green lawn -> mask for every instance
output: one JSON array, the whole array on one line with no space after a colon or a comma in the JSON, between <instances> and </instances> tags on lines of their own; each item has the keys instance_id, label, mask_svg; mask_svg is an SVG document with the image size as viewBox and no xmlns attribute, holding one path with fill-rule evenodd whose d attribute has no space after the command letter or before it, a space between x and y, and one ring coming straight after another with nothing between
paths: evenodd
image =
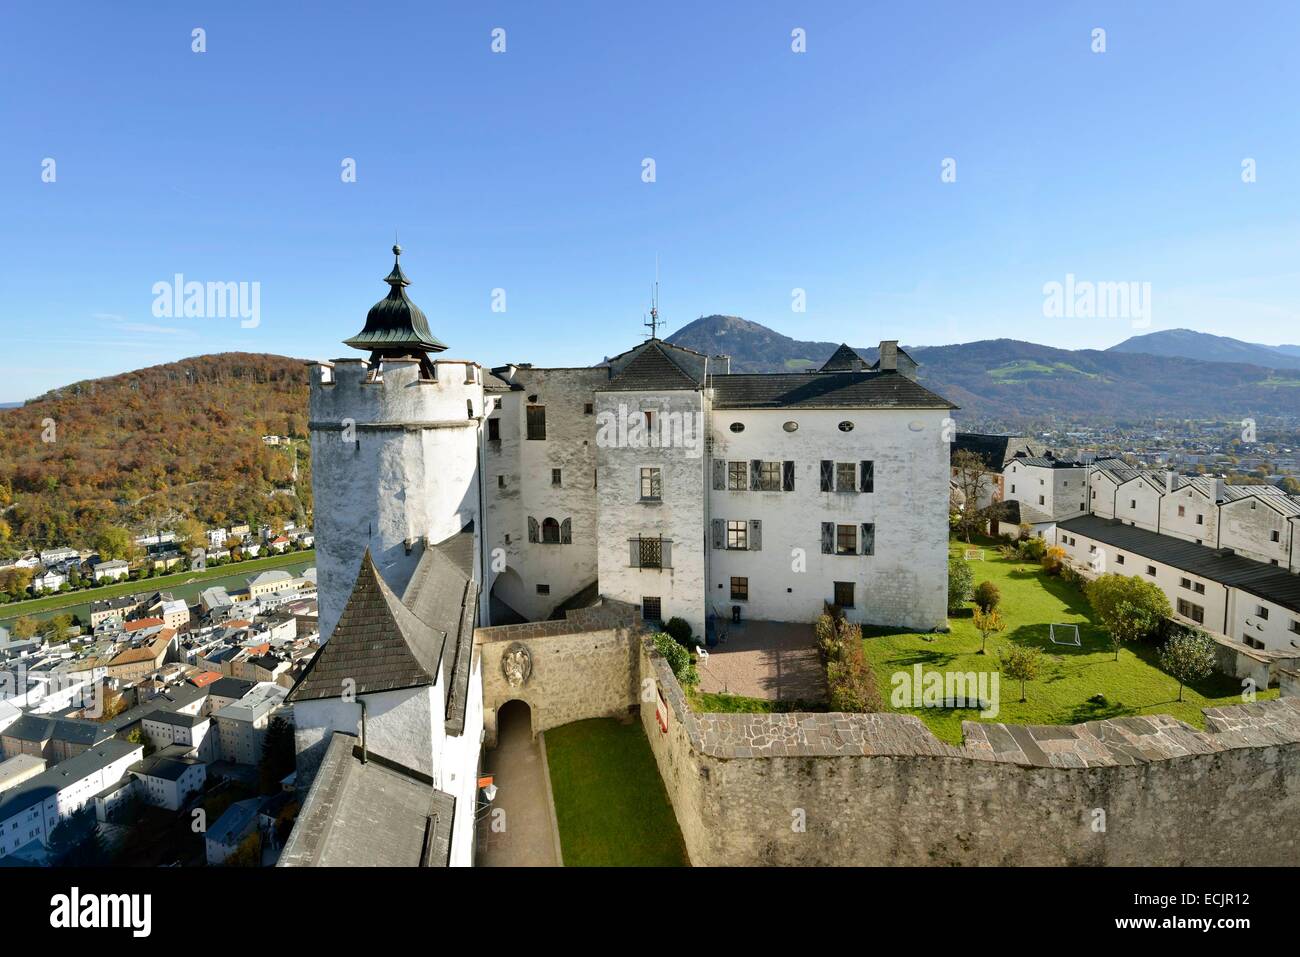
<instances>
[{"instance_id":1,"label":"green lawn","mask_svg":"<svg viewBox=\"0 0 1300 957\"><path fill-rule=\"evenodd\" d=\"M289 564L314 559L314 549L290 551L283 554L212 567L200 572L188 571L132 580L93 588L71 591L34 599L0 605L0 621L119 596L163 589L190 581L227 577L244 573L255 573Z\"/></svg>"},{"instance_id":2,"label":"green lawn","mask_svg":"<svg viewBox=\"0 0 1300 957\"><path fill-rule=\"evenodd\" d=\"M886 708L919 716L940 739L960 744L962 720L985 720L1019 724L1069 724L1124 715L1166 713L1197 727L1205 727L1201 708L1240 703L1240 683L1219 673L1184 690L1184 702L1178 702L1178 682L1158 668L1155 644L1143 643L1122 648L1117 662L1107 633L1098 625L1086 600L1076 588L1056 578L1044 575L1039 566L1002 558L990 543L977 543L985 547L985 561L972 561L975 583L992 579L1001 590L1001 610L1007 629L989 639L987 655L979 655L980 639L968 610L950 618L951 633L927 635L864 628L866 653L876 672ZM1040 677L1026 686L1027 701L1021 704L1019 682L1001 680L999 712L995 718L981 718L975 709L893 708L891 676L920 664L924 672L996 672L998 650L1012 643L1041 648L1046 656ZM1078 624L1082 648L1052 646L1047 637L1051 622ZM954 542L950 553L960 558L966 546ZM1276 697L1275 689L1257 695L1261 699ZM1104 695L1105 703L1089 701L1097 694Z\"/></svg>"},{"instance_id":3,"label":"green lawn","mask_svg":"<svg viewBox=\"0 0 1300 957\"><path fill-rule=\"evenodd\" d=\"M687 862L681 835L654 759L639 721L627 724L608 718L582 721L545 731L545 744L565 866L684 866Z\"/></svg>"}]
</instances>

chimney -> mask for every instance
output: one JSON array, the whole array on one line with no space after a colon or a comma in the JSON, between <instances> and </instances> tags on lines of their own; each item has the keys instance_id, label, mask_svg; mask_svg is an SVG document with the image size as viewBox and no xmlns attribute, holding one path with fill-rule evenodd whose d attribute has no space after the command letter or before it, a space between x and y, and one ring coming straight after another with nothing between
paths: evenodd
<instances>
[{"instance_id":1,"label":"chimney","mask_svg":"<svg viewBox=\"0 0 1300 957\"><path fill-rule=\"evenodd\" d=\"M897 371L898 365L898 340L885 340L880 342L878 366L879 371Z\"/></svg>"},{"instance_id":2,"label":"chimney","mask_svg":"<svg viewBox=\"0 0 1300 957\"><path fill-rule=\"evenodd\" d=\"M1215 482L1215 502L1224 502L1226 492L1224 479L1221 477L1216 477Z\"/></svg>"}]
</instances>

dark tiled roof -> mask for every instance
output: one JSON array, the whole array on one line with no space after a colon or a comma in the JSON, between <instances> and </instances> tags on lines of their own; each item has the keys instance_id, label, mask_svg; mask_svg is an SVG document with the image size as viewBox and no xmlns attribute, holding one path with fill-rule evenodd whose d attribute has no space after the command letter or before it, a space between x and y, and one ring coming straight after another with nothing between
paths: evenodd
<instances>
[{"instance_id":1,"label":"dark tiled roof","mask_svg":"<svg viewBox=\"0 0 1300 957\"><path fill-rule=\"evenodd\" d=\"M1036 454L1041 451L1041 447L1034 445L1024 436L957 432L951 447L951 456L955 457L960 451L969 451L979 456L990 468L999 471L1007 464L1016 458L1017 451L1025 453L1024 457Z\"/></svg>"},{"instance_id":2,"label":"dark tiled roof","mask_svg":"<svg viewBox=\"0 0 1300 957\"><path fill-rule=\"evenodd\" d=\"M1086 468L1085 463L1075 460L1065 460L1042 456L1034 456L1015 459L1007 463L1009 465L1016 461L1028 466L1052 469L1067 469Z\"/></svg>"},{"instance_id":3,"label":"dark tiled roof","mask_svg":"<svg viewBox=\"0 0 1300 957\"><path fill-rule=\"evenodd\" d=\"M390 286L390 293L371 308L362 331L343 343L355 348L369 349L392 356L402 352L443 352L447 346L431 334L425 315L407 296L405 289L410 284L396 260L392 270L385 280ZM394 246L395 257L400 255L400 247Z\"/></svg>"},{"instance_id":4,"label":"dark tiled roof","mask_svg":"<svg viewBox=\"0 0 1300 957\"><path fill-rule=\"evenodd\" d=\"M1251 560L1235 554L1223 554L1213 548L1087 514L1058 524L1058 529L1089 538L1177 568L1199 577L1237 588L1293 611L1300 611L1300 576L1274 566Z\"/></svg>"},{"instance_id":5,"label":"dark tiled roof","mask_svg":"<svg viewBox=\"0 0 1300 957\"><path fill-rule=\"evenodd\" d=\"M83 745L94 745L113 737L115 729L109 724L74 718L56 718L35 714L25 713L6 727L0 734L28 742L39 742L54 740Z\"/></svg>"},{"instance_id":6,"label":"dark tiled roof","mask_svg":"<svg viewBox=\"0 0 1300 957\"><path fill-rule=\"evenodd\" d=\"M434 684L437 678L447 634L424 622L397 598L379 574L367 548L355 585L334 631L290 693L288 701L296 701L338 697L350 681L356 694L366 694Z\"/></svg>"},{"instance_id":7,"label":"dark tiled roof","mask_svg":"<svg viewBox=\"0 0 1300 957\"><path fill-rule=\"evenodd\" d=\"M714 375L708 382L715 389L714 407L721 409L767 408L847 408L954 409L955 405L924 388L914 380L897 372L816 372L812 373L742 374Z\"/></svg>"},{"instance_id":8,"label":"dark tiled roof","mask_svg":"<svg viewBox=\"0 0 1300 957\"><path fill-rule=\"evenodd\" d=\"M164 724L181 727L193 728L208 720L206 717L162 709L158 709L145 715L142 719Z\"/></svg>"},{"instance_id":9,"label":"dark tiled roof","mask_svg":"<svg viewBox=\"0 0 1300 957\"><path fill-rule=\"evenodd\" d=\"M112 738L80 754L61 762L0 795L0 821L53 796L59 791L137 750L141 750L143 746Z\"/></svg>"},{"instance_id":10,"label":"dark tiled roof","mask_svg":"<svg viewBox=\"0 0 1300 957\"><path fill-rule=\"evenodd\" d=\"M357 737L335 731L277 866L292 867L340 866L448 866L455 806L455 798L434 788L428 777L371 754L363 764Z\"/></svg>"},{"instance_id":11,"label":"dark tiled roof","mask_svg":"<svg viewBox=\"0 0 1300 957\"><path fill-rule=\"evenodd\" d=\"M865 371L867 367L866 361L854 350L846 344L842 343L825 363L820 368L818 372Z\"/></svg>"},{"instance_id":12,"label":"dark tiled roof","mask_svg":"<svg viewBox=\"0 0 1300 957\"><path fill-rule=\"evenodd\" d=\"M193 747L173 743L130 767L130 771L135 774L139 774L171 781L178 781L191 767L205 763L192 753Z\"/></svg>"},{"instance_id":13,"label":"dark tiled roof","mask_svg":"<svg viewBox=\"0 0 1300 957\"><path fill-rule=\"evenodd\" d=\"M246 695L257 683L247 679L229 677L224 677L206 686L206 692L217 697L238 699Z\"/></svg>"},{"instance_id":14,"label":"dark tiled roof","mask_svg":"<svg viewBox=\"0 0 1300 957\"><path fill-rule=\"evenodd\" d=\"M643 345L640 350L601 390L606 391L691 390L697 389L701 384L681 368L660 345L658 340L652 339Z\"/></svg>"}]
</instances>

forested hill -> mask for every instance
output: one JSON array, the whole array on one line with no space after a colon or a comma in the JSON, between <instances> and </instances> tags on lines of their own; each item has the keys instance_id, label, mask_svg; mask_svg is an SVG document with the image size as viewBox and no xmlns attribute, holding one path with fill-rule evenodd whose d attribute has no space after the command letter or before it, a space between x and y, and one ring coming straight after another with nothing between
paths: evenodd
<instances>
[{"instance_id":1,"label":"forested hill","mask_svg":"<svg viewBox=\"0 0 1300 957\"><path fill-rule=\"evenodd\" d=\"M0 552L65 544L91 548L97 530L107 525L125 525L138 533L172 525L189 516L207 525L305 516L311 493L307 431L308 370L303 360L264 354L226 353L207 355L62 387L15 408L0 409ZM264 445L263 434L295 438L292 447ZM291 482L292 454L297 456L299 472L297 484Z\"/></svg>"}]
</instances>

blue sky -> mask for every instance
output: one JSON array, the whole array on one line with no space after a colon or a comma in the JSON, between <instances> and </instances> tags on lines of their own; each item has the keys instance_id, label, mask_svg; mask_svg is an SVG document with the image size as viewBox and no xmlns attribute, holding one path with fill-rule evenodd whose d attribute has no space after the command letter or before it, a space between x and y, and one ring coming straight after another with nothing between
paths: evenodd
<instances>
[{"instance_id":1,"label":"blue sky","mask_svg":"<svg viewBox=\"0 0 1300 957\"><path fill-rule=\"evenodd\" d=\"M875 3L387 3L171 3L11 5L0 33L0 343L0 401L20 400L67 382L207 352L239 349L329 359L383 293L395 228L414 297L454 357L560 365L589 363L638 341L658 255L668 332L705 313L739 314L797 338L930 344L1009 336L1070 348L1106 347L1135 333L1126 319L1044 319L1043 284L1065 278L1152 283L1152 329L1184 326L1261 342L1300 341L1300 64L1294 54L1300 5L1201 3ZM155 318L153 285L179 273L188 280L260 282L260 324L247 330L231 318ZM791 52L793 28L807 30L807 53ZM806 289L807 312L791 311L791 289ZM944 158L957 160L957 182L940 182ZM506 53L491 52L491 30L506 30ZM1106 29L1106 53L1091 52L1093 28ZM193 28L206 30L207 52L191 52ZM1245 157L1257 161L1257 183L1241 182ZM340 181L346 157L357 161L357 183ZM656 182L642 183L643 158L656 160ZM41 182L43 159L55 159L56 182ZM490 309L495 288L506 290L506 312Z\"/></svg>"}]
</instances>

